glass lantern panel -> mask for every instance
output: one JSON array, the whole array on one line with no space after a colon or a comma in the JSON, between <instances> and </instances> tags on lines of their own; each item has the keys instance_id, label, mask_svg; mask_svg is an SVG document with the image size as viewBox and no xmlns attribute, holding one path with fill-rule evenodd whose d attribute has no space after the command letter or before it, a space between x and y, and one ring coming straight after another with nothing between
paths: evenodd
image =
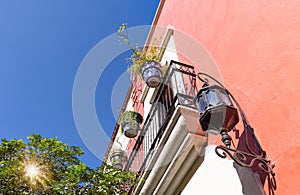
<instances>
[{"instance_id":1,"label":"glass lantern panel","mask_svg":"<svg viewBox=\"0 0 300 195\"><path fill-rule=\"evenodd\" d=\"M204 98L202 94L199 99L199 103L200 107L199 106L200 110L200 113L203 113L205 111L206 107L205 99Z\"/></svg>"},{"instance_id":2,"label":"glass lantern panel","mask_svg":"<svg viewBox=\"0 0 300 195\"><path fill-rule=\"evenodd\" d=\"M227 93L222 91L220 94L223 101L226 105L232 105L232 103L230 99L228 94Z\"/></svg>"},{"instance_id":3,"label":"glass lantern panel","mask_svg":"<svg viewBox=\"0 0 300 195\"><path fill-rule=\"evenodd\" d=\"M219 104L220 100L218 96L216 91L212 90L208 91L206 95L209 102L210 107L211 106L215 106Z\"/></svg>"}]
</instances>

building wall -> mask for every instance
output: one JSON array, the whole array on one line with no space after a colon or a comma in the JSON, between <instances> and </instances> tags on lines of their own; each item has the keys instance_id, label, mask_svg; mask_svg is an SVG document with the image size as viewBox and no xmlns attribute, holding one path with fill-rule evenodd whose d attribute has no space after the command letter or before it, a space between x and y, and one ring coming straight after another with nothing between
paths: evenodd
<instances>
[{"instance_id":1,"label":"building wall","mask_svg":"<svg viewBox=\"0 0 300 195\"><path fill-rule=\"evenodd\" d=\"M276 164L275 171L278 188L275 194L296 194L300 192L300 176L296 172L300 167L300 158L296 157L300 150L300 102L300 75L300 1L272 0L245 0L241 1L225 0L212 1L186 0L165 0L156 25L163 26L172 25L176 29L187 33L203 44L217 64L227 88L233 93L244 110L263 148L267 153L268 158Z\"/></svg>"},{"instance_id":2,"label":"building wall","mask_svg":"<svg viewBox=\"0 0 300 195\"><path fill-rule=\"evenodd\" d=\"M226 194L235 195L242 195L242 187L238 176L232 164L232 160L224 159L219 158L214 152L214 147L207 147L206 150L205 159L194 175L181 194L184 195L190 195L201 190L201 194L205 194L216 195L221 194L228 195Z\"/></svg>"}]
</instances>

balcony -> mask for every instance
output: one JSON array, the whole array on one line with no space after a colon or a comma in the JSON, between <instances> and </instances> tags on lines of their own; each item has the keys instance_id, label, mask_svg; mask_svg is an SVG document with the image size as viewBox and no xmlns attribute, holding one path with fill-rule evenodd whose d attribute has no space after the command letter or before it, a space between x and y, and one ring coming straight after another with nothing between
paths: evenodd
<instances>
[{"instance_id":1,"label":"balcony","mask_svg":"<svg viewBox=\"0 0 300 195\"><path fill-rule=\"evenodd\" d=\"M138 186L132 186L130 193L137 194L141 193L148 194L178 194L184 187L197 169L203 161L204 157L203 152L206 145L206 139L205 134L198 125L198 119L199 115L194 102L194 98L197 92L196 77L195 71L193 66L188 65L178 62L172 60L165 74L162 84L156 89L151 98L152 106L147 116L139 137L138 137L126 164L125 168L139 173L141 179Z\"/></svg>"}]
</instances>

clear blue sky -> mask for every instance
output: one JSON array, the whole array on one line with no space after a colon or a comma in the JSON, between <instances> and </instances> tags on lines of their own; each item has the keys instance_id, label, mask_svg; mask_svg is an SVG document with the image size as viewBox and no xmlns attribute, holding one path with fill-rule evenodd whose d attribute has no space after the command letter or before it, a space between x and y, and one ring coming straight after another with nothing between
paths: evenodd
<instances>
[{"instance_id":1,"label":"clear blue sky","mask_svg":"<svg viewBox=\"0 0 300 195\"><path fill-rule=\"evenodd\" d=\"M130 26L151 24L159 2L158 0L141 1L131 0L124 1L118 0L101 1L97 0L86 1L82 0L28 0L24 1L10 0L0 0L0 125L1 138L14 139L24 139L32 133L37 133L45 137L58 137L58 139L70 145L80 146L86 153L81 159L92 168L102 163L88 150L80 138L74 122L72 110L72 94L73 84L77 70L83 59L92 48L105 37L117 31L119 25L124 21ZM99 80L96 93L96 103L99 119L108 135L112 133L115 124L115 120L111 106L111 97L113 85L120 76L126 69L123 59L126 55L123 55L113 61ZM126 90L120 91L117 104L122 105ZM129 86L129 79L127 85Z\"/></svg>"}]
</instances>

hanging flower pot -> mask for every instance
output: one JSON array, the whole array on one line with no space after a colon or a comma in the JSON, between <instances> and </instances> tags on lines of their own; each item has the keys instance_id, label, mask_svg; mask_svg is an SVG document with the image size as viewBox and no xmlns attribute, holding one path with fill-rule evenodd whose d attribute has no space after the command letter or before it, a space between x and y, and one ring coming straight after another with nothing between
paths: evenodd
<instances>
[{"instance_id":1,"label":"hanging flower pot","mask_svg":"<svg viewBox=\"0 0 300 195\"><path fill-rule=\"evenodd\" d=\"M133 44L129 41L128 37L127 28L127 24L123 24L119 27L118 34L120 38L119 42L122 43L127 44L128 46L132 51L133 52L129 60L133 63L132 64L129 68L129 70L133 72L137 76L141 76L147 85L152 88L158 87L161 81L162 71L162 69L161 64L158 62L160 58L161 46L160 48L160 43L155 37L152 44L142 47L136 44Z\"/></svg>"},{"instance_id":2,"label":"hanging flower pot","mask_svg":"<svg viewBox=\"0 0 300 195\"><path fill-rule=\"evenodd\" d=\"M133 138L136 137L140 128L140 124L142 123L143 119L142 115L140 113L133 111L126 111L120 115L118 123L121 125L121 129L125 136L129 138Z\"/></svg>"},{"instance_id":3,"label":"hanging flower pot","mask_svg":"<svg viewBox=\"0 0 300 195\"><path fill-rule=\"evenodd\" d=\"M126 160L126 152L124 150L120 149L114 149L111 154L110 156L110 160L112 164L112 166L116 168L117 169L123 169L123 166Z\"/></svg>"},{"instance_id":4,"label":"hanging flower pot","mask_svg":"<svg viewBox=\"0 0 300 195\"><path fill-rule=\"evenodd\" d=\"M148 86L152 88L153 88L157 87L160 83L161 82L161 78L162 70L161 65L159 62L152 60L151 61L147 61L141 68L141 71L143 79Z\"/></svg>"},{"instance_id":5,"label":"hanging flower pot","mask_svg":"<svg viewBox=\"0 0 300 195\"><path fill-rule=\"evenodd\" d=\"M122 130L126 137L131 138L133 138L137 136L139 128L139 125L137 124L132 124L132 122L128 121L126 121L121 124L122 126Z\"/></svg>"}]
</instances>

